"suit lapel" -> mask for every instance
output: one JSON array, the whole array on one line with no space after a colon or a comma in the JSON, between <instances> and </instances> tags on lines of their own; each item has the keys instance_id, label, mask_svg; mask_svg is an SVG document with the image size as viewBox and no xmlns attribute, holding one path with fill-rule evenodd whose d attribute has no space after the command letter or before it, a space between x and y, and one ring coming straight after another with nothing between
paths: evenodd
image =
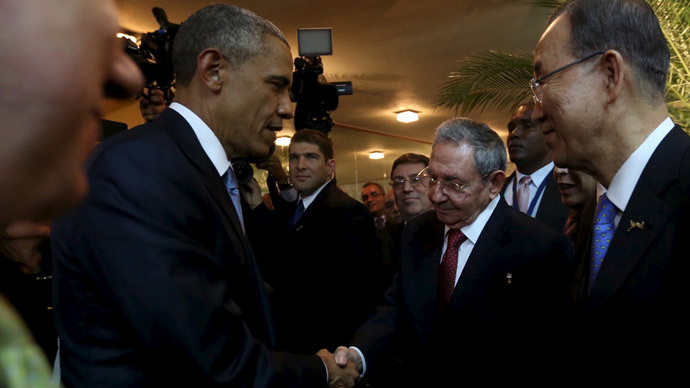
<instances>
[{"instance_id":1,"label":"suit lapel","mask_svg":"<svg viewBox=\"0 0 690 388\"><path fill-rule=\"evenodd\" d=\"M616 230L598 275L592 287L588 302L589 307L599 306L619 289L625 280L640 260L647 252L650 246L664 229L674 210L664 202L660 196L677 178L678 169L680 165L679 157L687 146L687 136L676 126L662 141L654 152L642 173ZM644 221L644 228L632 227L631 221L637 223Z\"/></svg>"},{"instance_id":2,"label":"suit lapel","mask_svg":"<svg viewBox=\"0 0 690 388\"><path fill-rule=\"evenodd\" d=\"M241 262L246 264L249 246L244 235L238 216L232 204L226 189L215 167L203 150L191 127L184 118L172 109L166 109L159 117L157 121L163 126L177 144L180 149L198 170L211 195L222 210L225 217L229 224L228 234L232 237L233 245Z\"/></svg>"},{"instance_id":3,"label":"suit lapel","mask_svg":"<svg viewBox=\"0 0 690 388\"><path fill-rule=\"evenodd\" d=\"M478 239L456 285L449 304L454 309L460 309L479 295L481 295L487 280L487 275L496 272L489 269L496 263L493 258L501 256L500 252L503 246L507 244L505 240L506 236L502 231L502 226L505 220L505 212L510 208L504 201L499 202L493 213L487 222Z\"/></svg>"}]
</instances>

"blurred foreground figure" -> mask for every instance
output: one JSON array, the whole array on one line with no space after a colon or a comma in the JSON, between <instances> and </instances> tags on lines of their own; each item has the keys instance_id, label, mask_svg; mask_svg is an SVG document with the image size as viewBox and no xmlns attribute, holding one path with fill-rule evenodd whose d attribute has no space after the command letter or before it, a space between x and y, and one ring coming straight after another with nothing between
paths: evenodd
<instances>
[{"instance_id":1,"label":"blurred foreground figure","mask_svg":"<svg viewBox=\"0 0 690 388\"><path fill-rule=\"evenodd\" d=\"M118 26L114 1L68 0L58 3L47 0L26 1L20 0L3 0L0 4L0 26L3 32L0 41L0 137L0 216L0 227L4 229L12 219L48 219L77 202L88 190L83 164L100 133L100 106L106 84L119 95L136 92L143 84L143 76L121 50L115 36ZM0 296L0 387L52 387L50 369L40 351L32 341L18 318Z\"/></svg>"}]
</instances>

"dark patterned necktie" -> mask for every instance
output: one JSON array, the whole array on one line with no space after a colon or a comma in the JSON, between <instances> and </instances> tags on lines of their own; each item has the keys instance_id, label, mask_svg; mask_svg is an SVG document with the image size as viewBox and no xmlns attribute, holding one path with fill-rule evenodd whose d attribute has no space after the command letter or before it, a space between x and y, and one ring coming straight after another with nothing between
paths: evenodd
<instances>
[{"instance_id":1,"label":"dark patterned necktie","mask_svg":"<svg viewBox=\"0 0 690 388\"><path fill-rule=\"evenodd\" d=\"M447 247L445 252L439 269L438 280L438 298L440 311L445 311L454 289L458 260L459 246L468 238L458 229L450 229L447 234L448 238Z\"/></svg>"}]
</instances>

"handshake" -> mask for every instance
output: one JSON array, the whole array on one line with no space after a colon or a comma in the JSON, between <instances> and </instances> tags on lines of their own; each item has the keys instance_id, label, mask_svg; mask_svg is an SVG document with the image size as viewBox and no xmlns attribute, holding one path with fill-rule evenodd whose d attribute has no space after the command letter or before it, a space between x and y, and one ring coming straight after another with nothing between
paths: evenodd
<instances>
[{"instance_id":1,"label":"handshake","mask_svg":"<svg viewBox=\"0 0 690 388\"><path fill-rule=\"evenodd\" d=\"M354 387L355 383L358 382L363 372L363 363L358 352L343 346L339 346L333 354L325 349L321 349L317 354L323 361L326 366L328 374L328 386L331 388L349 388Z\"/></svg>"}]
</instances>

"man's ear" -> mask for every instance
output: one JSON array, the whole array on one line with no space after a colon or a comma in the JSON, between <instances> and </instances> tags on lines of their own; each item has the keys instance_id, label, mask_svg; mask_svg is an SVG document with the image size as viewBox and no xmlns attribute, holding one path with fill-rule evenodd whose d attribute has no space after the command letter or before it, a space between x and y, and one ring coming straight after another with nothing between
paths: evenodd
<instances>
[{"instance_id":1,"label":"man's ear","mask_svg":"<svg viewBox=\"0 0 690 388\"><path fill-rule=\"evenodd\" d=\"M623 88L625 80L625 70L628 67L620 53L615 50L607 50L603 55L602 61L605 78L605 82L607 97L607 105L612 103L619 98Z\"/></svg>"},{"instance_id":2,"label":"man's ear","mask_svg":"<svg viewBox=\"0 0 690 388\"><path fill-rule=\"evenodd\" d=\"M198 74L203 83L212 91L217 92L221 90L222 82L222 71L227 68L227 62L225 62L221 53L217 49L207 48L200 53L197 58L197 68Z\"/></svg>"},{"instance_id":3,"label":"man's ear","mask_svg":"<svg viewBox=\"0 0 690 388\"><path fill-rule=\"evenodd\" d=\"M489 177L489 186L490 198L493 200L496 196L500 195L502 189L506 178L505 172L501 170L497 170L492 173Z\"/></svg>"},{"instance_id":4,"label":"man's ear","mask_svg":"<svg viewBox=\"0 0 690 388\"><path fill-rule=\"evenodd\" d=\"M336 168L336 163L335 159L329 159L326 163L328 167L331 174L332 176L335 172Z\"/></svg>"}]
</instances>

